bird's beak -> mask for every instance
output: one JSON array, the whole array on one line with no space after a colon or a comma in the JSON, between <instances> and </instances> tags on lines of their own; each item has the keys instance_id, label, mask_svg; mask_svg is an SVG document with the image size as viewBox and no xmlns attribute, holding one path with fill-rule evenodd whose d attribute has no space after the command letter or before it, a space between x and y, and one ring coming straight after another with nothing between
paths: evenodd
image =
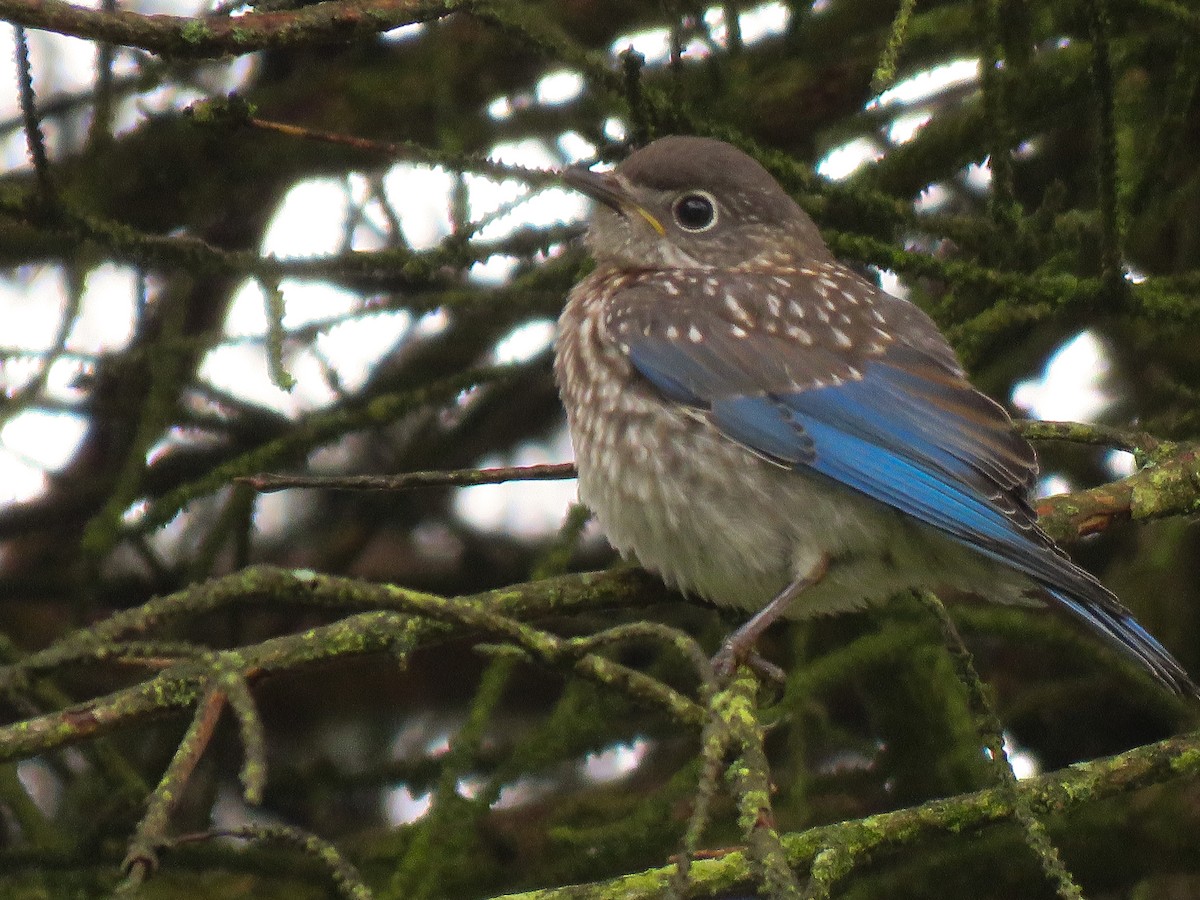
<instances>
[{"instance_id":1,"label":"bird's beak","mask_svg":"<svg viewBox=\"0 0 1200 900\"><path fill-rule=\"evenodd\" d=\"M596 172L580 167L571 167L560 171L561 179L570 187L609 207L621 215L628 216L634 214L642 218L661 236L665 236L665 229L657 218L637 202L616 176L612 173Z\"/></svg>"}]
</instances>

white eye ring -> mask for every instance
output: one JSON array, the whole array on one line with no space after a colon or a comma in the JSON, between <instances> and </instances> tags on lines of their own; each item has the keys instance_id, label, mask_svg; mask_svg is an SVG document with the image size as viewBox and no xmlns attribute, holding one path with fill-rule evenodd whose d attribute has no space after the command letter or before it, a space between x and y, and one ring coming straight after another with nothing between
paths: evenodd
<instances>
[{"instance_id":1,"label":"white eye ring","mask_svg":"<svg viewBox=\"0 0 1200 900\"><path fill-rule=\"evenodd\" d=\"M695 234L703 233L715 227L718 221L718 205L715 197L706 191L698 190L690 190L680 195L672 204L672 214L677 225L684 231Z\"/></svg>"}]
</instances>

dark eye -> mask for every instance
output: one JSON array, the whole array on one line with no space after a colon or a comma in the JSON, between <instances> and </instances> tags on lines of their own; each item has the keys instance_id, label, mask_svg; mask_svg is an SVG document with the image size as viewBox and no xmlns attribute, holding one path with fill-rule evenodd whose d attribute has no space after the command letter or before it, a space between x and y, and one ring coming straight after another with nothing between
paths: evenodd
<instances>
[{"instance_id":1,"label":"dark eye","mask_svg":"<svg viewBox=\"0 0 1200 900\"><path fill-rule=\"evenodd\" d=\"M672 208L674 217L679 226L686 231L696 233L707 231L715 225L717 220L717 208L715 198L705 192L690 192L680 196L674 203Z\"/></svg>"}]
</instances>

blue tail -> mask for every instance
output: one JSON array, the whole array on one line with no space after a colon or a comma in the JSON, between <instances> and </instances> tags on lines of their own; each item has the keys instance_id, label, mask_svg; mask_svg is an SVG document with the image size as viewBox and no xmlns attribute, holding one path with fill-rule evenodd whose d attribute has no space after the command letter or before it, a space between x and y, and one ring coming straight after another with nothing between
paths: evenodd
<instances>
[{"instance_id":1,"label":"blue tail","mask_svg":"<svg viewBox=\"0 0 1200 900\"><path fill-rule=\"evenodd\" d=\"M1176 693L1200 697L1200 690L1166 648L1143 627L1134 618L1106 588L1089 578L1086 584L1086 590L1072 595L1061 589L1046 587L1048 593L1063 606L1150 672L1156 679Z\"/></svg>"}]
</instances>

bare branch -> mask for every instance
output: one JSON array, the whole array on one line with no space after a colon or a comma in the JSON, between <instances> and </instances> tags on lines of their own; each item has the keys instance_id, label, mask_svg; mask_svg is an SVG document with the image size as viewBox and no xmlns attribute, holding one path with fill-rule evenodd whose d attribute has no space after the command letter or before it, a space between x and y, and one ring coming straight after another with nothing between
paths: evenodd
<instances>
[{"instance_id":1,"label":"bare branch","mask_svg":"<svg viewBox=\"0 0 1200 900\"><path fill-rule=\"evenodd\" d=\"M261 493L268 493L294 488L364 491L399 491L427 487L456 487L502 483L512 481L560 480L574 478L576 474L574 462L539 465L415 472L391 476L319 476L260 474L234 479Z\"/></svg>"}]
</instances>

